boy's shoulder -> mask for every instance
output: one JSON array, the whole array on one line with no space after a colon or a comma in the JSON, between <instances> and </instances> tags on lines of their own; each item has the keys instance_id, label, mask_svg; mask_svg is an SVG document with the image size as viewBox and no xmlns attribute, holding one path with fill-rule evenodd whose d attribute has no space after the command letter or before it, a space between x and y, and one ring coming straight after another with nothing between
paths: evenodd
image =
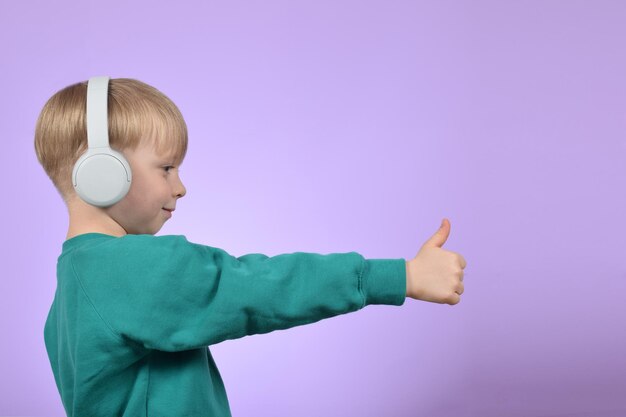
<instances>
[{"instance_id":1,"label":"boy's shoulder","mask_svg":"<svg viewBox=\"0 0 626 417\"><path fill-rule=\"evenodd\" d=\"M130 234L120 237L101 234L96 234L89 236L81 235L82 242L73 241L76 247L72 248L64 248L63 256L68 255L74 272L80 275L89 275L90 280L108 279L112 276L119 278L132 274L149 271L149 274L162 274L173 269L178 269L200 264L206 260L207 253L205 247L188 241L184 235L164 235L158 236L146 234ZM71 242L72 238L64 243Z\"/></svg>"}]
</instances>

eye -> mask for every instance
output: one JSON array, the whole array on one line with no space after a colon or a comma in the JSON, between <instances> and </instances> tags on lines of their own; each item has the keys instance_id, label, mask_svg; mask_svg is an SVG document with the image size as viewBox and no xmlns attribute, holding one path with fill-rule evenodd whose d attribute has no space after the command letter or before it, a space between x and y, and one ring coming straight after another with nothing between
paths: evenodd
<instances>
[{"instance_id":1,"label":"eye","mask_svg":"<svg viewBox=\"0 0 626 417\"><path fill-rule=\"evenodd\" d=\"M163 168L166 172L169 172L168 169L173 168L175 167L172 166L167 166Z\"/></svg>"}]
</instances>

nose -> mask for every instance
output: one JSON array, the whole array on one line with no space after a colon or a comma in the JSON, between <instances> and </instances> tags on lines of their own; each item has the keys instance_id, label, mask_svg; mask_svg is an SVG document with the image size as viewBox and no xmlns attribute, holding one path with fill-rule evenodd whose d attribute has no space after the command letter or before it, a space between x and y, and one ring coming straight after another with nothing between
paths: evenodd
<instances>
[{"instance_id":1,"label":"nose","mask_svg":"<svg viewBox=\"0 0 626 417\"><path fill-rule=\"evenodd\" d=\"M180 198L186 195L186 188L182 182L182 181L179 176L178 179L175 189L175 193L176 198Z\"/></svg>"},{"instance_id":2,"label":"nose","mask_svg":"<svg viewBox=\"0 0 626 417\"><path fill-rule=\"evenodd\" d=\"M181 181L180 185L181 185L178 189L178 191L176 195L177 198L180 198L186 195L186 189L182 183Z\"/></svg>"}]
</instances>

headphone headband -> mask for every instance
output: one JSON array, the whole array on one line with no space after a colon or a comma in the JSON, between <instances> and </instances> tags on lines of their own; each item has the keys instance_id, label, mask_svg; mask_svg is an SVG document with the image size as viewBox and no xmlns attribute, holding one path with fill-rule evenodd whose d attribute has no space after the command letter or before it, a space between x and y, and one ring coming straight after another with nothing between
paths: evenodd
<instances>
[{"instance_id":1,"label":"headphone headband","mask_svg":"<svg viewBox=\"0 0 626 417\"><path fill-rule=\"evenodd\" d=\"M107 108L108 106L108 85L110 77L106 76L92 77L88 82L87 95L87 119L88 141L88 148L92 149L109 147Z\"/></svg>"}]
</instances>

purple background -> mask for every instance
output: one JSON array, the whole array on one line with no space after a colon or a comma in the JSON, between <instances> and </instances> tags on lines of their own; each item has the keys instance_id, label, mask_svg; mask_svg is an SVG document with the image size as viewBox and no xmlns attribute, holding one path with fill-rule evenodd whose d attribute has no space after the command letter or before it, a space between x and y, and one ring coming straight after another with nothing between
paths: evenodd
<instances>
[{"instance_id":1,"label":"purple background","mask_svg":"<svg viewBox=\"0 0 626 417\"><path fill-rule=\"evenodd\" d=\"M65 206L35 157L33 138L36 119L45 101L60 88L95 75L137 78L158 88L178 104L188 124L191 142L180 174L189 192L159 234L184 234L192 241L222 248L235 256L258 251L270 255L296 251L324 253L356 251L368 258L413 258L446 216L451 221L451 234L443 248L462 254L467 261L461 304L452 306L407 299L403 307L374 306L305 326L223 342L210 347L225 381L233 416L544 416L626 417L626 198L626 3L621 1L429 1L257 1L253 2L57 1L36 1L3 1L0 7L0 100L3 130L2 275L0 282L0 415L64 416L63 409L44 346L43 327L56 287L55 267L69 225Z\"/></svg>"}]
</instances>

